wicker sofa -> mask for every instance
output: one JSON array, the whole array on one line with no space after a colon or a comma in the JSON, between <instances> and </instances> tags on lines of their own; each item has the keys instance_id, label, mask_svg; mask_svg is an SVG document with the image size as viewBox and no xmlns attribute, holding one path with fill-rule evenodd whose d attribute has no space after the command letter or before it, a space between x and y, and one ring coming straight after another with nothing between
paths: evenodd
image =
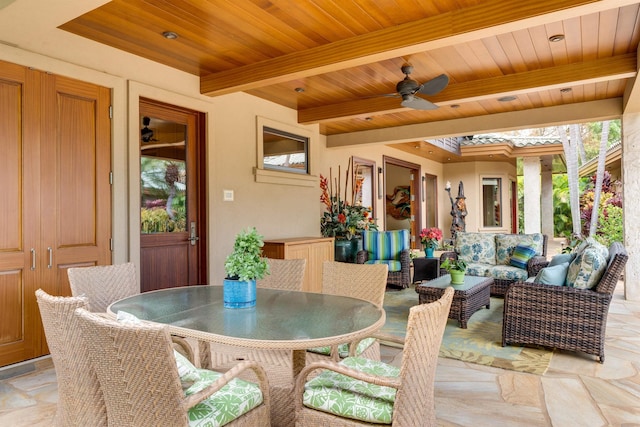
<instances>
[{"instance_id":1,"label":"wicker sofa","mask_svg":"<svg viewBox=\"0 0 640 427\"><path fill-rule=\"evenodd\" d=\"M460 258L466 261L468 265L466 274L474 276L493 277L494 283L491 287L491 296L503 296L510 285L515 282L536 276L539 270L547 264L547 236L539 233L525 234L483 233L471 232L458 232L454 242L454 251L442 253L441 258ZM512 258L515 249L518 245L532 247L535 255L526 261L526 266L515 266Z\"/></svg>"},{"instance_id":2,"label":"wicker sofa","mask_svg":"<svg viewBox=\"0 0 640 427\"><path fill-rule=\"evenodd\" d=\"M525 282L518 282L511 285L506 292L504 303L502 346L514 343L525 345L537 345L573 351L579 351L598 356L600 362L604 363L604 345L607 315L614 290L623 270L628 258L627 252L622 244L616 242L610 246L606 269L593 288L579 289L574 287Z\"/></svg>"}]
</instances>

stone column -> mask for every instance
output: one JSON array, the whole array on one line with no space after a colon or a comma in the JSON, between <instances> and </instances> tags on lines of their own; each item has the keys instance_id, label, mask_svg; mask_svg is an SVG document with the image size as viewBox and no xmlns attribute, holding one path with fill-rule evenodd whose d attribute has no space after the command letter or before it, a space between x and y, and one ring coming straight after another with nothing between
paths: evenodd
<instances>
[{"instance_id":1,"label":"stone column","mask_svg":"<svg viewBox=\"0 0 640 427\"><path fill-rule=\"evenodd\" d=\"M631 113L622 115L622 140L623 144L621 161L622 167L623 199L624 244L629 256L624 275L625 289L625 298L629 300L640 301L640 265L637 261L640 254L640 222L638 218L640 207L640 170L638 166L640 162L640 113Z\"/></svg>"},{"instance_id":2,"label":"stone column","mask_svg":"<svg viewBox=\"0 0 640 427\"><path fill-rule=\"evenodd\" d=\"M523 162L524 190L524 233L541 233L541 168L540 157L524 157Z\"/></svg>"},{"instance_id":3,"label":"stone column","mask_svg":"<svg viewBox=\"0 0 640 427\"><path fill-rule=\"evenodd\" d=\"M546 169L541 172L541 232L547 235L550 240L554 238L554 217L553 194L553 180L552 171Z\"/></svg>"}]
</instances>

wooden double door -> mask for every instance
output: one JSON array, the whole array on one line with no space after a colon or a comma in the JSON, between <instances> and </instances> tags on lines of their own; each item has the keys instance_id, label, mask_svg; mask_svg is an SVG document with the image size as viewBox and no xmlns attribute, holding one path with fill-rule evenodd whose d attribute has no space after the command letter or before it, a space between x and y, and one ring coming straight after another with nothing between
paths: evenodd
<instances>
[{"instance_id":1,"label":"wooden double door","mask_svg":"<svg viewBox=\"0 0 640 427\"><path fill-rule=\"evenodd\" d=\"M67 267L111 264L111 186L110 182L111 158L110 89L0 61L0 150L3 159L0 175L2 198L0 207L0 366L6 365L37 357L48 353L34 291L40 288L53 295L70 295Z\"/></svg>"}]
</instances>

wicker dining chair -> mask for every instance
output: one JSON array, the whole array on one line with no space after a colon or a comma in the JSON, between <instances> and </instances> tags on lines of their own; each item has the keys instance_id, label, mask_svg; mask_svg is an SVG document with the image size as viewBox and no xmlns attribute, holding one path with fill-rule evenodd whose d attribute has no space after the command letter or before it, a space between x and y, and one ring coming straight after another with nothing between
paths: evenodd
<instances>
[{"instance_id":1,"label":"wicker dining chair","mask_svg":"<svg viewBox=\"0 0 640 427\"><path fill-rule=\"evenodd\" d=\"M54 364L58 388L58 398L56 414L52 426L107 426L107 415L105 403L98 379L92 367L87 349L82 341L80 327L74 315L75 308L86 308L88 304L87 299L83 297L65 297L51 296L39 288L35 293L43 324L48 347Z\"/></svg>"},{"instance_id":2,"label":"wicker dining chair","mask_svg":"<svg viewBox=\"0 0 640 427\"><path fill-rule=\"evenodd\" d=\"M296 426L356 426L388 424L398 427L435 426L434 384L438 355L454 292L453 288L448 287L440 299L428 304L421 304L410 308L400 370L382 362L371 361L358 357L349 357L338 363L330 361L313 363L303 369L297 379L295 388ZM308 382L309 375L320 369L321 373ZM356 400L358 405L349 405Z\"/></svg>"},{"instance_id":3,"label":"wicker dining chair","mask_svg":"<svg viewBox=\"0 0 640 427\"><path fill-rule=\"evenodd\" d=\"M138 427L227 425L232 426L270 426L270 401L267 378L264 370L257 362L243 361L224 374L192 367L189 378L179 372L179 368L167 326L145 322L122 322L109 318L107 314L92 313L79 307L74 313L82 331L83 342L87 348L103 392L110 425ZM248 383L238 379L239 374L251 369L257 379L257 384Z\"/></svg>"},{"instance_id":4,"label":"wicker dining chair","mask_svg":"<svg viewBox=\"0 0 640 427\"><path fill-rule=\"evenodd\" d=\"M305 275L306 259L278 259L266 258L269 268L270 273L262 279L256 281L257 287L264 288L285 290L298 291L302 290Z\"/></svg>"},{"instance_id":5,"label":"wicker dining chair","mask_svg":"<svg viewBox=\"0 0 640 427\"><path fill-rule=\"evenodd\" d=\"M73 296L85 296L88 300L90 311L104 313L110 304L121 299L141 293L134 264L130 262L121 264L98 266L68 268L67 273ZM176 336L172 336L175 348L191 361L194 360L193 349L186 339Z\"/></svg>"},{"instance_id":6,"label":"wicker dining chair","mask_svg":"<svg viewBox=\"0 0 640 427\"><path fill-rule=\"evenodd\" d=\"M323 266L323 293L328 294L356 298L368 301L382 308L387 282L388 268L387 264L356 264L328 261L324 261ZM331 359L335 361L339 360L341 351L344 357L347 350L351 356L356 354L369 359L380 360L380 344L374 337L363 340L359 343L351 343L346 351L345 345L313 349L307 352L307 361L312 362Z\"/></svg>"}]
</instances>

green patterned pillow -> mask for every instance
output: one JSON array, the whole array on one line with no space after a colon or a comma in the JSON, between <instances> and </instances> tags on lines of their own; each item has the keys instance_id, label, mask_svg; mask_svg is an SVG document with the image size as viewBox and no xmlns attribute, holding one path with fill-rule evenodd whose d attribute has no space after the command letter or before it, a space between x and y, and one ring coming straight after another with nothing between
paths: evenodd
<instances>
[{"instance_id":1,"label":"green patterned pillow","mask_svg":"<svg viewBox=\"0 0 640 427\"><path fill-rule=\"evenodd\" d=\"M235 378L210 397L190 408L188 412L189 427L207 427L222 426L236 419L242 415L259 406L263 401L262 391L256 384ZM213 371L198 369L200 379L184 392L187 396L198 392L216 381L223 374Z\"/></svg>"},{"instance_id":2,"label":"green patterned pillow","mask_svg":"<svg viewBox=\"0 0 640 427\"><path fill-rule=\"evenodd\" d=\"M361 355L364 351L374 343L376 339L374 337L370 337L364 339L359 342L356 348L356 354L357 356ZM324 346L308 349L307 351L319 354L327 355L331 354L331 346ZM346 358L349 354L349 344L346 343L338 345L338 355L342 358Z\"/></svg>"},{"instance_id":3,"label":"green patterned pillow","mask_svg":"<svg viewBox=\"0 0 640 427\"><path fill-rule=\"evenodd\" d=\"M579 289L590 289L596 286L607 267L607 259L599 248L593 246L589 246L576 256L569 266L566 281L567 286Z\"/></svg>"},{"instance_id":4,"label":"green patterned pillow","mask_svg":"<svg viewBox=\"0 0 640 427\"><path fill-rule=\"evenodd\" d=\"M496 261L495 234L491 233L458 232L456 235L455 250L459 258L469 263L479 263L495 265Z\"/></svg>"},{"instance_id":5,"label":"green patterned pillow","mask_svg":"<svg viewBox=\"0 0 640 427\"><path fill-rule=\"evenodd\" d=\"M345 417L370 423L391 424L393 408L397 389L371 384L363 381L355 380L347 376L330 371L323 371L320 375L306 383L303 398L303 404L307 407ZM397 377L399 373L399 368L380 362L357 357L349 357L340 362L345 366L365 373L389 377Z\"/></svg>"}]
</instances>

